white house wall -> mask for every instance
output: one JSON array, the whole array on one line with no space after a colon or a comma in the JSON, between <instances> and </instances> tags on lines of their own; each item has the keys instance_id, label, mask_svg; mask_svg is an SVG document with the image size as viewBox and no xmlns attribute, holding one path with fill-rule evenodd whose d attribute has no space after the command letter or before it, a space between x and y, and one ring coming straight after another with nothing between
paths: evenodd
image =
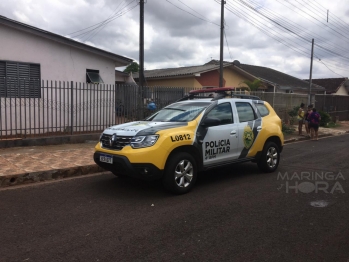
<instances>
[{"instance_id":1,"label":"white house wall","mask_svg":"<svg viewBox=\"0 0 349 262\"><path fill-rule=\"evenodd\" d=\"M347 97L348 93L346 89L345 89L344 85L341 85L336 93L333 94L336 95L346 95Z\"/></svg>"},{"instance_id":2,"label":"white house wall","mask_svg":"<svg viewBox=\"0 0 349 262\"><path fill-rule=\"evenodd\" d=\"M36 63L40 64L41 74L41 79L48 80L86 82L86 69L90 69L99 70L101 77L106 84L115 84L115 63L110 59L70 46L39 36L2 25L0 25L0 44L1 48L0 55L0 60L4 60L28 63Z\"/></svg>"}]
</instances>

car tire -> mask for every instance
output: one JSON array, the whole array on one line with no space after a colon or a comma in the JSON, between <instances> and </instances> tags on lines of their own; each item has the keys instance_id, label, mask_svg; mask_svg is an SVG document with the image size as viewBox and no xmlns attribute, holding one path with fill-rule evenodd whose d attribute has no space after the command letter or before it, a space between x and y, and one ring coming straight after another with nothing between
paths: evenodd
<instances>
[{"instance_id":1,"label":"car tire","mask_svg":"<svg viewBox=\"0 0 349 262\"><path fill-rule=\"evenodd\" d=\"M184 152L180 152L171 156L168 161L166 165L164 174L163 179L163 184L165 189L175 194L184 194L189 192L192 188L196 180L197 176L197 165L195 159L189 154Z\"/></svg>"},{"instance_id":2,"label":"car tire","mask_svg":"<svg viewBox=\"0 0 349 262\"><path fill-rule=\"evenodd\" d=\"M276 170L279 164L280 158L280 152L279 148L276 143L272 142L267 142L264 147L260 158L257 163L258 167L259 167L260 171L268 173L273 172Z\"/></svg>"}]
</instances>

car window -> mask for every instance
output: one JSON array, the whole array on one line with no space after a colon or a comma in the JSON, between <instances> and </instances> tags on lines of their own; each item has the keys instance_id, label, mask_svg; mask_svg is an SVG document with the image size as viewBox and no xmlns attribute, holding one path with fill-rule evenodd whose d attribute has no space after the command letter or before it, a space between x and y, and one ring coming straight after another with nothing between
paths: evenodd
<instances>
[{"instance_id":1,"label":"car window","mask_svg":"<svg viewBox=\"0 0 349 262\"><path fill-rule=\"evenodd\" d=\"M220 120L222 125L233 123L233 117L231 105L230 103L222 103L213 108L207 115L207 118L216 118Z\"/></svg>"},{"instance_id":2,"label":"car window","mask_svg":"<svg viewBox=\"0 0 349 262\"><path fill-rule=\"evenodd\" d=\"M240 122L252 121L255 119L256 119L254 111L250 103L246 102L236 102L236 106Z\"/></svg>"},{"instance_id":3,"label":"car window","mask_svg":"<svg viewBox=\"0 0 349 262\"><path fill-rule=\"evenodd\" d=\"M262 117L267 116L269 114L269 110L268 109L264 104L255 104L259 112Z\"/></svg>"}]
</instances>

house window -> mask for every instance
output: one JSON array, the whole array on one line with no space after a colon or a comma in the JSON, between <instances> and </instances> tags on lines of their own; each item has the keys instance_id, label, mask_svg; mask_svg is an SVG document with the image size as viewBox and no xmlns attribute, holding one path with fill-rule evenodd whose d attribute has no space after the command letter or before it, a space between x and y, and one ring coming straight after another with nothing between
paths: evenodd
<instances>
[{"instance_id":1,"label":"house window","mask_svg":"<svg viewBox=\"0 0 349 262\"><path fill-rule=\"evenodd\" d=\"M5 97L12 98L10 97L19 98L41 98L40 79L40 64L23 63L19 62L5 61L0 61L0 97Z\"/></svg>"},{"instance_id":2,"label":"house window","mask_svg":"<svg viewBox=\"0 0 349 262\"><path fill-rule=\"evenodd\" d=\"M99 73L99 70L86 69L86 82L89 83L104 83Z\"/></svg>"}]
</instances>

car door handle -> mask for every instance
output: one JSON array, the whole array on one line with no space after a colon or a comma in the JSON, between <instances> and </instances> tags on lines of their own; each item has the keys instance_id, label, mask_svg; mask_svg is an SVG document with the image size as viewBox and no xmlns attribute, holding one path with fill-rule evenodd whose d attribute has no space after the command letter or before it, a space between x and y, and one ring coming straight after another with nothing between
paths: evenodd
<instances>
[{"instance_id":1,"label":"car door handle","mask_svg":"<svg viewBox=\"0 0 349 262\"><path fill-rule=\"evenodd\" d=\"M262 127L260 126L257 127L257 132L261 131L262 129Z\"/></svg>"},{"instance_id":2,"label":"car door handle","mask_svg":"<svg viewBox=\"0 0 349 262\"><path fill-rule=\"evenodd\" d=\"M234 130L230 132L230 135L236 135L237 134L236 130Z\"/></svg>"}]
</instances>

